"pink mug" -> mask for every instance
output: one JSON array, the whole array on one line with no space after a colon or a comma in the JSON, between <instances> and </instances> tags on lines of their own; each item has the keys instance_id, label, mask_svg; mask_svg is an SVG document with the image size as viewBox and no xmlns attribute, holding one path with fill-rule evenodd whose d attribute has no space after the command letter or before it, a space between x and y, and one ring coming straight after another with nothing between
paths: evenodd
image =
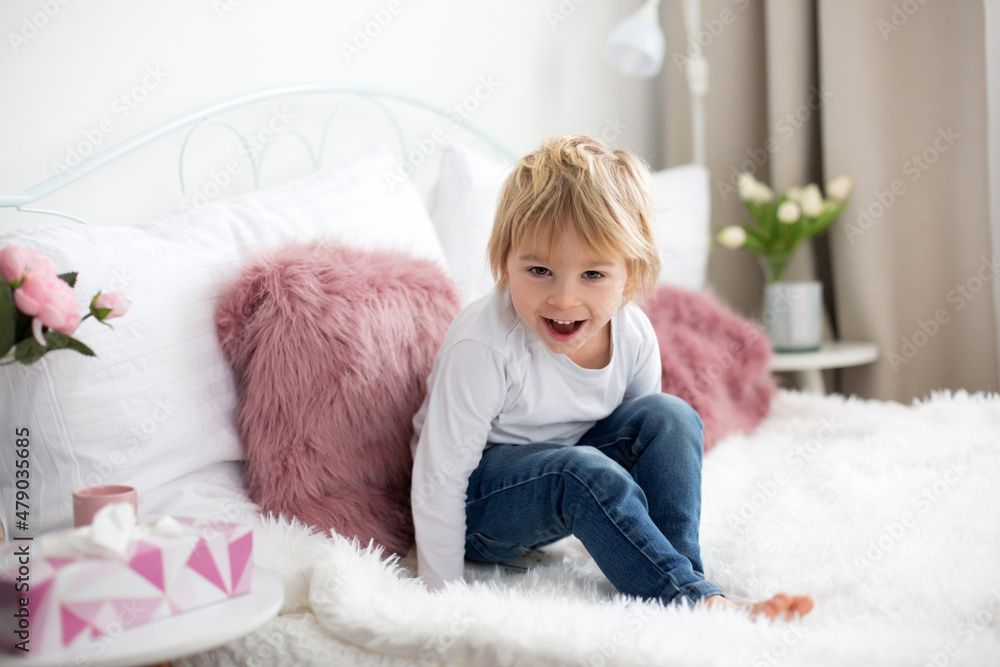
<instances>
[{"instance_id":1,"label":"pink mug","mask_svg":"<svg viewBox=\"0 0 1000 667\"><path fill-rule=\"evenodd\" d=\"M95 514L105 505L122 502L131 504L137 516L137 492L134 487L123 485L101 485L78 489L73 492L74 526L79 527L89 525L92 521Z\"/></svg>"}]
</instances>

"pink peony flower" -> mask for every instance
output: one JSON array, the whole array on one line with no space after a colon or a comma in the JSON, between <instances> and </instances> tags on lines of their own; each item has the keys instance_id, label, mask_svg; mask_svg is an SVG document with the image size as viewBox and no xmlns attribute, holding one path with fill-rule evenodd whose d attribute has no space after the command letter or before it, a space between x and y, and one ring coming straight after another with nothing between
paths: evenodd
<instances>
[{"instance_id":1,"label":"pink peony flower","mask_svg":"<svg viewBox=\"0 0 1000 667\"><path fill-rule=\"evenodd\" d=\"M111 311L103 318L98 318L102 321L123 316L128 310L131 305L131 301L121 292L111 292L109 293L102 293L95 299L93 307L98 309L105 308Z\"/></svg>"},{"instance_id":2,"label":"pink peony flower","mask_svg":"<svg viewBox=\"0 0 1000 667\"><path fill-rule=\"evenodd\" d=\"M49 258L33 250L13 245L9 245L0 249L0 275L8 284L22 279L28 270L36 270L44 273L57 274L57 269Z\"/></svg>"},{"instance_id":3,"label":"pink peony flower","mask_svg":"<svg viewBox=\"0 0 1000 667\"><path fill-rule=\"evenodd\" d=\"M17 308L26 315L33 316L43 325L67 335L72 335L81 321L79 304L72 289L68 284L53 273L33 269L25 272L23 282L14 291L14 298ZM38 339L40 333L34 329L38 326L33 323L33 331Z\"/></svg>"}]
</instances>

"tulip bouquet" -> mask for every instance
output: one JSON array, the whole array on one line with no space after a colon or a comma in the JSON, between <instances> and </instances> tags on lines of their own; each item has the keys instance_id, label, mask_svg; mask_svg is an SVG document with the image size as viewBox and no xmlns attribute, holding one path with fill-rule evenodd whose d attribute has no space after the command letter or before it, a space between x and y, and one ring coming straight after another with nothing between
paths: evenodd
<instances>
[{"instance_id":1,"label":"tulip bouquet","mask_svg":"<svg viewBox=\"0 0 1000 667\"><path fill-rule=\"evenodd\" d=\"M758 181L748 171L740 174L738 184L739 195L758 224L731 225L720 230L716 237L719 244L729 248L743 248L761 257L767 269L769 283L782 281L788 261L802 241L823 233L842 212L853 185L853 179L846 175L837 176L827 184L827 196L826 200L814 182L802 188L794 187L779 197L766 185Z\"/></svg>"},{"instance_id":2,"label":"tulip bouquet","mask_svg":"<svg viewBox=\"0 0 1000 667\"><path fill-rule=\"evenodd\" d=\"M91 299L88 313L81 318L79 304L73 291L77 273L58 274L55 266L49 258L29 249L9 245L0 250L0 356L7 364L17 362L27 365L33 363L50 351L58 349L71 349L89 356L94 356L94 352L85 344L71 336L84 318L93 317L110 327L106 320L124 315L131 304L120 292L98 293Z\"/></svg>"}]
</instances>

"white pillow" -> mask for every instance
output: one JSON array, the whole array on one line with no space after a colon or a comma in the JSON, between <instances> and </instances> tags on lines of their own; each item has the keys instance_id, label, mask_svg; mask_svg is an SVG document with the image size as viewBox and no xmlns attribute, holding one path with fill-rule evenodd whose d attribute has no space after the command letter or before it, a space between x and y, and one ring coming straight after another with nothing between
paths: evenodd
<instances>
[{"instance_id":1,"label":"white pillow","mask_svg":"<svg viewBox=\"0 0 1000 667\"><path fill-rule=\"evenodd\" d=\"M432 215L454 277L461 289L466 303L488 292L493 286L485 256L501 184L512 166L498 162L467 146L455 145L446 148L442 155L442 168ZM653 201L656 212L656 238L662 264L658 282L697 290L705 285L710 239L710 190L708 169L692 164L654 172L651 182Z\"/></svg>"},{"instance_id":2,"label":"white pillow","mask_svg":"<svg viewBox=\"0 0 1000 667\"><path fill-rule=\"evenodd\" d=\"M442 154L440 178L437 187L432 217L454 278L460 289L464 305L491 291L494 283L488 264L486 253L497 204L497 198L503 182L512 165L504 165L463 144L445 147Z\"/></svg>"},{"instance_id":3,"label":"white pillow","mask_svg":"<svg viewBox=\"0 0 1000 667\"><path fill-rule=\"evenodd\" d=\"M696 290L705 286L711 238L710 225L710 177L708 169L702 165L689 164L655 172L652 176L653 203L656 210L656 235L661 262L660 283Z\"/></svg>"},{"instance_id":4,"label":"white pillow","mask_svg":"<svg viewBox=\"0 0 1000 667\"><path fill-rule=\"evenodd\" d=\"M34 249L50 257L61 272L78 271L75 293L83 306L98 289L124 292L134 305L124 318L114 321L114 332L88 318L74 334L99 355L93 359L68 351L55 351L32 366L2 366L0 421L12 439L14 428L29 428L30 470L29 534L72 526L72 489L99 484L130 484L138 488L140 513L182 514L216 520L247 517L257 510L239 484L242 452L232 419L236 398L233 381L216 339L212 314L218 297L254 252L296 239L336 238L363 247L396 247L445 264L443 252L417 190L408 182L389 189L384 174L396 172L398 161L387 148L381 147L348 165L321 170L299 180L211 203L202 210L171 214L151 222L127 226L60 225L0 234L0 245L14 244ZM15 535L15 456L0 456L0 512Z\"/></svg>"}]
</instances>

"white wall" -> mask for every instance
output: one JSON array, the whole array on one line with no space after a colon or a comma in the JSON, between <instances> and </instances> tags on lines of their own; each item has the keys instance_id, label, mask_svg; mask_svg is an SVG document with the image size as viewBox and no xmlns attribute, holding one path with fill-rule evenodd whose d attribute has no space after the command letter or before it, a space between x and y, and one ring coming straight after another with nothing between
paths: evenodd
<instances>
[{"instance_id":1,"label":"white wall","mask_svg":"<svg viewBox=\"0 0 1000 667\"><path fill-rule=\"evenodd\" d=\"M395 88L448 107L475 93L481 77L500 83L469 117L519 154L531 150L542 137L574 131L599 134L611 123L626 126L618 140L658 166L654 84L623 78L603 61L604 41L615 23L639 3L586 0L430 0L298 1L258 0L104 0L86 3L75 0L3 0L0 11L0 193L21 191L51 176L75 149L106 148L137 132L203 104L272 85L318 81L351 81ZM184 201L178 190L176 156L183 132L163 144L137 154L112 170L88 178L34 206L72 210L99 224L117 224L167 211ZM242 131L253 134L290 112L293 125L317 143L324 113L312 117L307 99L291 105L265 105L238 118ZM352 142L357 127L370 124L383 133L388 129L369 109L353 109L336 137ZM342 48L377 15L392 19L349 61ZM193 154L218 147L235 155L237 140L218 127L202 131ZM274 144L275 167L265 170L265 183L295 173L289 162L298 148ZM0 210L0 230L57 222L58 218ZM191 175L190 187L196 188L225 160L215 156ZM237 179L232 191L249 183L248 170ZM417 175L425 192L432 174Z\"/></svg>"}]
</instances>

